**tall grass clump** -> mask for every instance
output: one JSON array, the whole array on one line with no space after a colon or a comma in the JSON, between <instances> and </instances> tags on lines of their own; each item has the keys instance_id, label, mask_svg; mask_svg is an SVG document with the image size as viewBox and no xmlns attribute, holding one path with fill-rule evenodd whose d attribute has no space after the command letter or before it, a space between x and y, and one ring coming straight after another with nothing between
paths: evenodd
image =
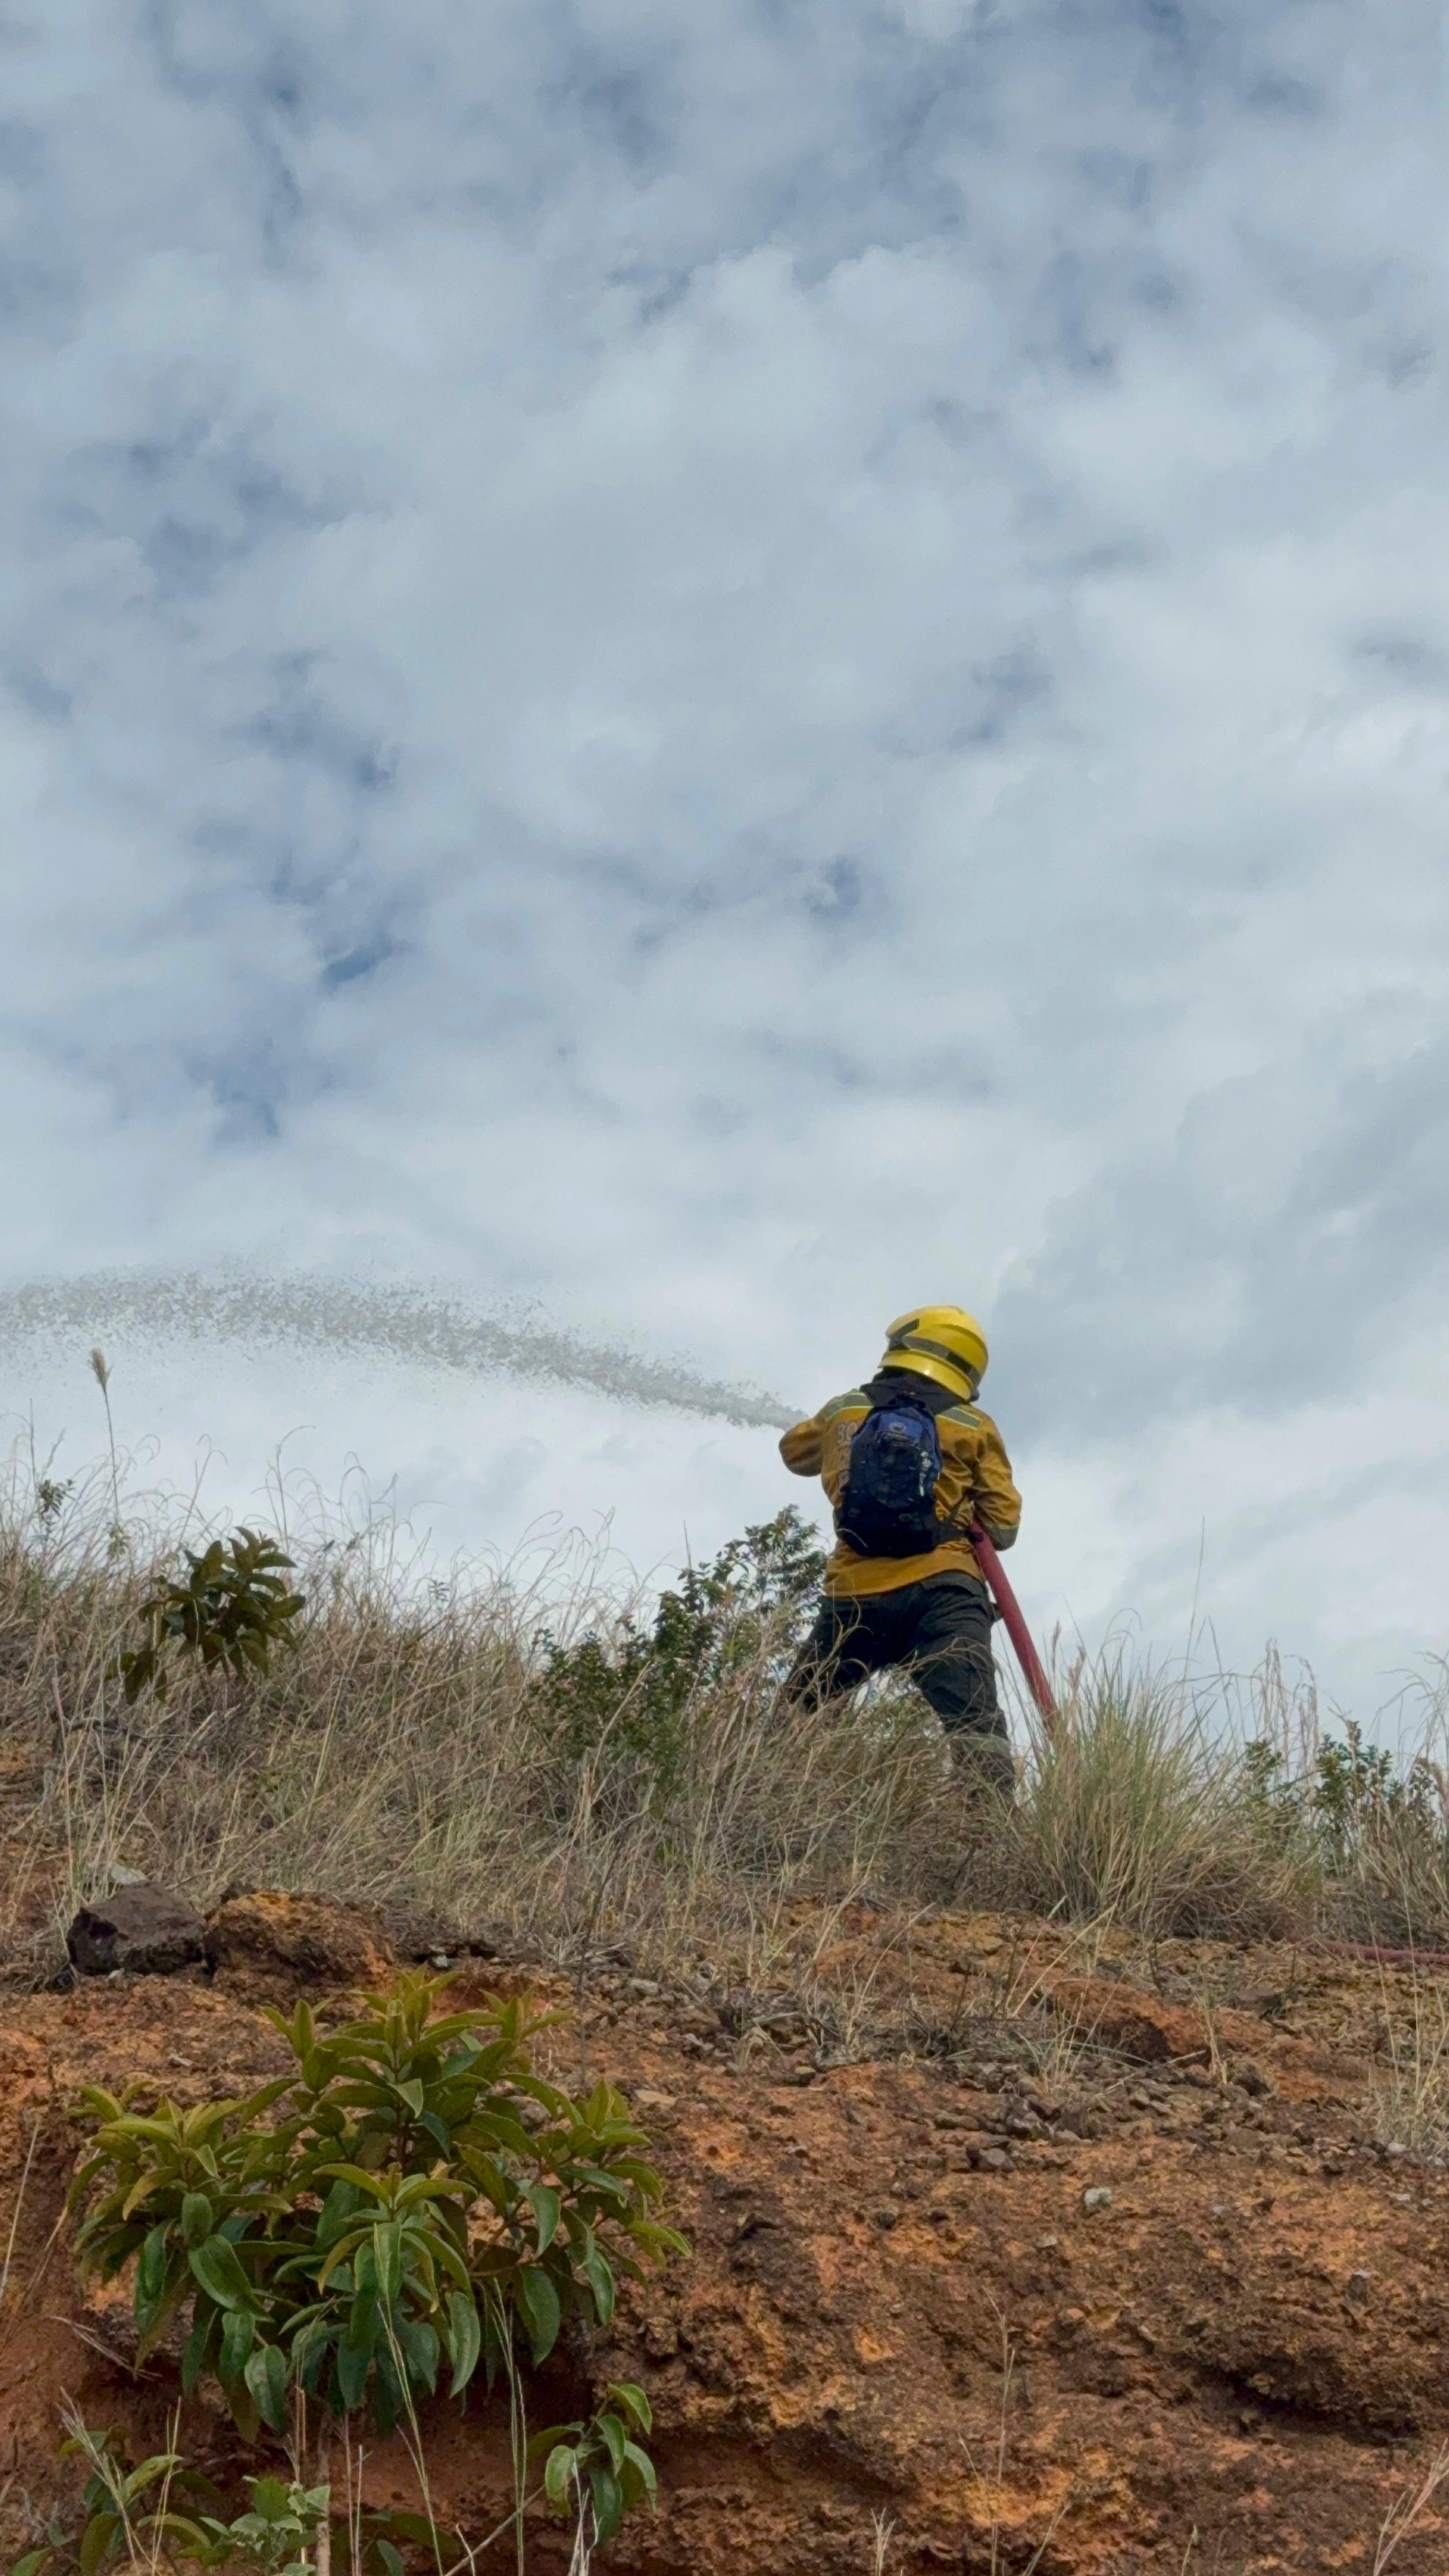
<instances>
[{"instance_id":1,"label":"tall grass clump","mask_svg":"<svg viewBox=\"0 0 1449 2576\"><path fill-rule=\"evenodd\" d=\"M1314 1852L1295 1815L1267 1793L1261 1739L1244 1741L1188 1677L1129 1654L1119 1641L1095 1658L1079 1657L1060 1680L1058 1723L1050 1734L1038 1727L1015 1813L999 1829L986 1871L1000 1899L1032 1912L1086 1922L1114 1922L1149 1937L1270 1935L1302 1922L1314 1901L1317 1875Z\"/></svg>"},{"instance_id":2,"label":"tall grass clump","mask_svg":"<svg viewBox=\"0 0 1449 2576\"><path fill-rule=\"evenodd\" d=\"M1310 1675L1290 1684L1275 1649L1247 1679L1157 1662L1117 1640L1093 1658L1082 1654L1057 1675L1059 1720L1050 1732L1023 1710L1031 1745L1015 1815L1004 1820L981 1859L981 1880L1002 1902L1080 1922L1117 1922L1148 1937L1319 1938L1417 1952L1449 1950L1449 1675L1441 1668L1415 1686L1422 1702L1412 1739L1396 1751L1371 1742L1358 1721L1322 1710Z\"/></svg>"},{"instance_id":3,"label":"tall grass clump","mask_svg":"<svg viewBox=\"0 0 1449 2576\"><path fill-rule=\"evenodd\" d=\"M1442 2165L1449 2161L1449 1999L1439 1978L1413 1978L1406 2010L1385 2011L1382 2044L1371 2071L1369 2091L1377 2137L1385 2144L1398 2142L1423 2163Z\"/></svg>"}]
</instances>

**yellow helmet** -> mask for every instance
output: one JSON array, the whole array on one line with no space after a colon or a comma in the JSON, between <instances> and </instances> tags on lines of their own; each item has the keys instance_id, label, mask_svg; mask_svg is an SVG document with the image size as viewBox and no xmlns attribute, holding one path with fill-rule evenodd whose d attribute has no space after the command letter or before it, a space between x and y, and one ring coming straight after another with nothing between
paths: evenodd
<instances>
[{"instance_id":1,"label":"yellow helmet","mask_svg":"<svg viewBox=\"0 0 1449 2576\"><path fill-rule=\"evenodd\" d=\"M922 1306L896 1319L889 1327L883 1367L912 1370L930 1378L953 1393L974 1398L989 1357L983 1330L973 1317L957 1306Z\"/></svg>"}]
</instances>

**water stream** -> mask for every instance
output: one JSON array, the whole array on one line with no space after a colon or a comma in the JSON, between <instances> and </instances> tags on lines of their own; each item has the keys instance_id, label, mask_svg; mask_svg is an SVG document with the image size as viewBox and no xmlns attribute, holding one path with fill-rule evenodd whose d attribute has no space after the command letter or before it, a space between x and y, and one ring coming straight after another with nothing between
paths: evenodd
<instances>
[{"instance_id":1,"label":"water stream","mask_svg":"<svg viewBox=\"0 0 1449 2576\"><path fill-rule=\"evenodd\" d=\"M592 1342L548 1320L508 1320L424 1287L380 1285L328 1274L269 1275L241 1271L176 1273L107 1272L31 1282L0 1293L0 1344L113 1344L133 1338L151 1345L181 1340L352 1353L471 1376L506 1376L584 1388L628 1405L668 1408L749 1427L785 1428L797 1417L777 1397L704 1377L674 1362L648 1358L626 1347Z\"/></svg>"}]
</instances>

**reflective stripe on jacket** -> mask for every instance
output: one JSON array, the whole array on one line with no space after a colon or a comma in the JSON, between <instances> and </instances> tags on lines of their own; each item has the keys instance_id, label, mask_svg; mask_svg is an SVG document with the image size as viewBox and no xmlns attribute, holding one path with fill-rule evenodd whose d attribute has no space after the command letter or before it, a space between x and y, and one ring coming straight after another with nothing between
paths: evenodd
<instances>
[{"instance_id":1,"label":"reflective stripe on jacket","mask_svg":"<svg viewBox=\"0 0 1449 2576\"><path fill-rule=\"evenodd\" d=\"M826 1568L825 1589L833 1595L866 1595L884 1592L950 1571L982 1579L981 1566L963 1528L978 1519L999 1550L1011 1546L1017 1534L1022 1506L1001 1436L992 1418L977 1406L957 1400L916 1373L886 1372L869 1385L837 1397L783 1435L779 1450L788 1469L802 1476L819 1476L837 1516L847 1474L851 1440L875 1402L903 1392L930 1405L941 1449L943 1466L934 1492L937 1517L962 1529L962 1533L921 1554L898 1558L862 1556L839 1541Z\"/></svg>"}]
</instances>

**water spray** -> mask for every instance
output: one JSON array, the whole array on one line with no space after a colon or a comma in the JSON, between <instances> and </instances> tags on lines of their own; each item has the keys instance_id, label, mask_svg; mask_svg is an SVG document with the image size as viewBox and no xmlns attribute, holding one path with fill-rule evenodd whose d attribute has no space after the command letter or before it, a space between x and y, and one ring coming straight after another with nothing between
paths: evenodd
<instances>
[{"instance_id":1,"label":"water spray","mask_svg":"<svg viewBox=\"0 0 1449 2576\"><path fill-rule=\"evenodd\" d=\"M101 1272L63 1280L32 1282L0 1294L0 1342L95 1340L127 1334L162 1344L186 1340L334 1351L467 1375L500 1375L581 1388L633 1405L667 1408L744 1427L785 1429L795 1417L778 1398L644 1357L624 1346L590 1342L546 1320L508 1321L426 1288L381 1285L324 1274Z\"/></svg>"}]
</instances>

